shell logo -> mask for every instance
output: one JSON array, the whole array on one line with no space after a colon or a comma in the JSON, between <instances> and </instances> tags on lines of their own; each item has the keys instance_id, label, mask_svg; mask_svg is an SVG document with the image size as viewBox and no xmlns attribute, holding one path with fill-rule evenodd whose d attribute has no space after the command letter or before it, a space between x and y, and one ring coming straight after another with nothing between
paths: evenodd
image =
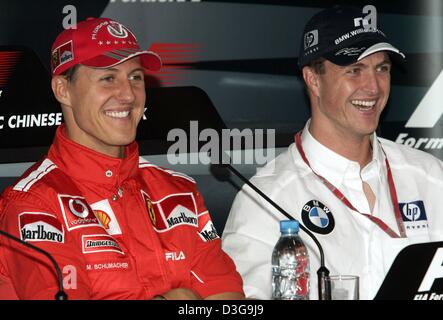
<instances>
[{"instance_id":1,"label":"shell logo","mask_svg":"<svg viewBox=\"0 0 443 320\"><path fill-rule=\"evenodd\" d=\"M106 230L108 230L110 227L111 219L107 213L101 210L94 210L94 212L97 218Z\"/></svg>"}]
</instances>

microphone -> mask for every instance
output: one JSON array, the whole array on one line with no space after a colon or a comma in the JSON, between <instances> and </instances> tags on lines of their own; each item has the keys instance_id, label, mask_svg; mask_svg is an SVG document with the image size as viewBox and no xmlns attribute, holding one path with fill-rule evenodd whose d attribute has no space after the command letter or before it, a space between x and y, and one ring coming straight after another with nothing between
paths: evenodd
<instances>
[{"instance_id":1,"label":"microphone","mask_svg":"<svg viewBox=\"0 0 443 320\"><path fill-rule=\"evenodd\" d=\"M45 256L50 260L54 267L56 272L58 283L58 291L55 296L55 300L68 300L68 295L64 292L63 288L63 284L62 273L57 263L50 253L36 246L26 242L2 230L0 230L0 235L2 235L10 239L23 245L36 251Z\"/></svg>"},{"instance_id":2,"label":"microphone","mask_svg":"<svg viewBox=\"0 0 443 320\"><path fill-rule=\"evenodd\" d=\"M256 192L269 203L281 213L290 220L297 220L288 213L253 184L247 179L239 172L229 163L225 163L221 162L220 164L211 166L211 171L214 175L219 181L225 181L229 180L229 172L227 175L225 170L222 169L227 168L232 172L239 178ZM320 255L320 267L317 272L318 280L318 292L319 300L331 300L331 292L330 283L326 279L330 272L325 265L324 253L321 245L315 235L310 232L303 224L299 223L300 227L314 242L318 248Z\"/></svg>"}]
</instances>

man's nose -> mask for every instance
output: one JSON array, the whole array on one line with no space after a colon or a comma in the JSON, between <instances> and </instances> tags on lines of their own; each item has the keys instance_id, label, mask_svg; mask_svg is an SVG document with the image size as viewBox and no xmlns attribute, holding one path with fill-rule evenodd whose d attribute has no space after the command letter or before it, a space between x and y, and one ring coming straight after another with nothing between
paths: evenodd
<instances>
[{"instance_id":1,"label":"man's nose","mask_svg":"<svg viewBox=\"0 0 443 320\"><path fill-rule=\"evenodd\" d=\"M134 89L133 88L130 81L126 80L121 82L119 87L118 89L118 93L117 97L121 103L132 103L135 99Z\"/></svg>"},{"instance_id":2,"label":"man's nose","mask_svg":"<svg viewBox=\"0 0 443 320\"><path fill-rule=\"evenodd\" d=\"M380 80L377 75L378 74L374 71L369 71L365 76L364 81L364 85L363 89L369 94L373 95L377 95L379 93L380 89Z\"/></svg>"}]
</instances>

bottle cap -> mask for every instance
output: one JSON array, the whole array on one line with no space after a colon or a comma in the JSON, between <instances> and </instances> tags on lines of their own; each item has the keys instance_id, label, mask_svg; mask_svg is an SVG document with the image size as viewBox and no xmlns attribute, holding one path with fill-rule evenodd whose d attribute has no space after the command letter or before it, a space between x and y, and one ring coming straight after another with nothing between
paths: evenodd
<instances>
[{"instance_id":1,"label":"bottle cap","mask_svg":"<svg viewBox=\"0 0 443 320\"><path fill-rule=\"evenodd\" d=\"M284 220L280 221L280 232L283 233L298 233L299 229L299 222L296 220Z\"/></svg>"}]
</instances>

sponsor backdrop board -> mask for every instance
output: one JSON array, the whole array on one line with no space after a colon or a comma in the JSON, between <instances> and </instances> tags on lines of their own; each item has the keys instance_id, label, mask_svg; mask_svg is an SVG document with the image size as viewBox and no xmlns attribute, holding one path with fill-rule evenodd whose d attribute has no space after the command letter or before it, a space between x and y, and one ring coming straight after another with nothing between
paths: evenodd
<instances>
[{"instance_id":1,"label":"sponsor backdrop board","mask_svg":"<svg viewBox=\"0 0 443 320\"><path fill-rule=\"evenodd\" d=\"M150 79L149 85L160 88L190 86L196 86L206 92L224 123L230 128L274 128L283 138L277 141L280 146L289 143L291 134L299 128L310 114L301 79L296 66L299 42L303 26L309 16L324 7L330 6L331 1L161 1L148 0L74 1L19 1L5 0L0 3L0 24L2 31L0 38L0 145L1 149L38 148L34 155L18 152L0 157L3 162L35 161L50 143L55 127L63 121L59 108L51 93L49 69L50 45L57 34L76 19L81 20L90 16L104 16L117 19L131 27L144 47L154 49L163 57L165 68ZM443 72L443 4L439 1L371 1L377 9L379 25L407 56L407 72L394 70L391 97L379 131L382 136L442 157L443 143ZM157 136L142 124L138 140L153 138L166 141L166 131ZM168 102L177 110L182 109L181 96ZM169 112L165 112L162 120L167 128L173 128ZM184 112L180 114L184 124L193 118ZM165 150L146 150L147 154L161 153ZM355 5L365 6L366 1L351 1ZM149 96L145 116L149 119Z\"/></svg>"}]
</instances>

